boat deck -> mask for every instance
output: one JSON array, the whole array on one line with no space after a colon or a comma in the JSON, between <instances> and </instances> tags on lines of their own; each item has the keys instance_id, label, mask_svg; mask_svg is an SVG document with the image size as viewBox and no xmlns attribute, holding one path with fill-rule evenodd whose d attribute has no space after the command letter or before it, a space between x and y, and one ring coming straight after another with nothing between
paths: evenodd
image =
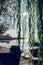
<instances>
[{"instance_id":1,"label":"boat deck","mask_svg":"<svg viewBox=\"0 0 43 65\"><path fill-rule=\"evenodd\" d=\"M32 65L32 63L30 59L28 57L27 59L22 57L21 56L19 65ZM9 53L10 50L7 48L1 48L0 46L0 53Z\"/></svg>"}]
</instances>

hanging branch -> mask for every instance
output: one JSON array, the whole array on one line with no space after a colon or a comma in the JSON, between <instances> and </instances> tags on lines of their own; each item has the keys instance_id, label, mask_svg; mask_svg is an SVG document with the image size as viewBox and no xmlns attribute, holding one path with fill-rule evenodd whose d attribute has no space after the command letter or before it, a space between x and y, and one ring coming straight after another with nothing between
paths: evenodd
<instances>
[{"instance_id":1,"label":"hanging branch","mask_svg":"<svg viewBox=\"0 0 43 65\"><path fill-rule=\"evenodd\" d=\"M21 30L20 19L20 0L18 0L18 8L19 6L18 13L18 24L17 22L18 29L18 44L20 47L20 39L19 38L21 37L20 34Z\"/></svg>"},{"instance_id":2,"label":"hanging branch","mask_svg":"<svg viewBox=\"0 0 43 65\"><path fill-rule=\"evenodd\" d=\"M29 2L29 0L28 1L28 6L29 10L28 8L29 12L29 19L28 23L29 31L29 41L31 45L31 2Z\"/></svg>"}]
</instances>

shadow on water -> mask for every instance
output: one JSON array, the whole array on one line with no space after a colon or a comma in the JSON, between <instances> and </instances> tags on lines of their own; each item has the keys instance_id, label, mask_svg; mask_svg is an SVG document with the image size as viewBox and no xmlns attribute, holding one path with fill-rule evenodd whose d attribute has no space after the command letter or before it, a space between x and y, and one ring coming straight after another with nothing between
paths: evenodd
<instances>
[{"instance_id":1,"label":"shadow on water","mask_svg":"<svg viewBox=\"0 0 43 65\"><path fill-rule=\"evenodd\" d=\"M8 53L0 53L0 65L19 65L21 53L19 46L13 46L10 48L10 52Z\"/></svg>"}]
</instances>

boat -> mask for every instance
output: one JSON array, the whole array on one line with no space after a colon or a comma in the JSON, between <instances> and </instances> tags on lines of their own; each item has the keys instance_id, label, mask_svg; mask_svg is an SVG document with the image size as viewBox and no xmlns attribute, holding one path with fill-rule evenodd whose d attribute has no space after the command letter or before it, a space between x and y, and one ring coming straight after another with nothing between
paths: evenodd
<instances>
[{"instance_id":1,"label":"boat","mask_svg":"<svg viewBox=\"0 0 43 65\"><path fill-rule=\"evenodd\" d=\"M7 42L8 43L13 40L17 40L20 39L21 40L26 38L20 37L21 38L15 37L13 37L8 34L6 35L2 35L4 36L0 37L0 42Z\"/></svg>"}]
</instances>

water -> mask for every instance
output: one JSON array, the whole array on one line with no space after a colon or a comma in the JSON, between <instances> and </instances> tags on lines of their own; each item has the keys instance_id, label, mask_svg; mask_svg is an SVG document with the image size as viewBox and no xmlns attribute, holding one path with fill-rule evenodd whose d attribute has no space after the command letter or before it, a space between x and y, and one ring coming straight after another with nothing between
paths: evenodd
<instances>
[{"instance_id":1,"label":"water","mask_svg":"<svg viewBox=\"0 0 43 65\"><path fill-rule=\"evenodd\" d=\"M37 3L37 0L36 0L32 3L32 1L31 0L28 1L28 0L21 0L21 2L20 2L20 21L19 21L20 22L20 28L19 27L17 27L18 19L19 18L19 14L18 14L19 6L18 6L18 1L17 0L13 0L11 1L11 0L9 0L9 2L7 2L7 4L8 6L7 6L7 12L4 13L4 11L2 11L2 14L0 15L0 26L2 24L9 29L4 34L10 34L11 36L17 37L18 36L18 31L20 31L20 36L25 38L25 40L22 40L20 41L20 48L21 48L21 50L23 50L24 51L24 55L30 55L28 53L30 53L30 45L31 43L30 43L30 34L31 34L31 42L32 42L33 39L34 39L34 41L36 42L36 41L39 41L39 39L38 39L38 29L37 29L37 21L38 21L38 18L36 14L36 7L37 7L37 4L36 3ZM13 41L9 43L8 47L10 47L11 45L14 45L12 43L15 43L15 45L18 45L18 41L15 42L15 41ZM28 49L28 53L27 53L27 49ZM21 31L19 30L21 28ZM7 47L7 45L5 45ZM28 3L30 3L28 4ZM29 23L31 23L29 24ZM35 5L34 5L35 4ZM13 33L12 33L13 32ZM10 46L9 45L10 45ZM26 48L25 48L26 47Z\"/></svg>"}]
</instances>

